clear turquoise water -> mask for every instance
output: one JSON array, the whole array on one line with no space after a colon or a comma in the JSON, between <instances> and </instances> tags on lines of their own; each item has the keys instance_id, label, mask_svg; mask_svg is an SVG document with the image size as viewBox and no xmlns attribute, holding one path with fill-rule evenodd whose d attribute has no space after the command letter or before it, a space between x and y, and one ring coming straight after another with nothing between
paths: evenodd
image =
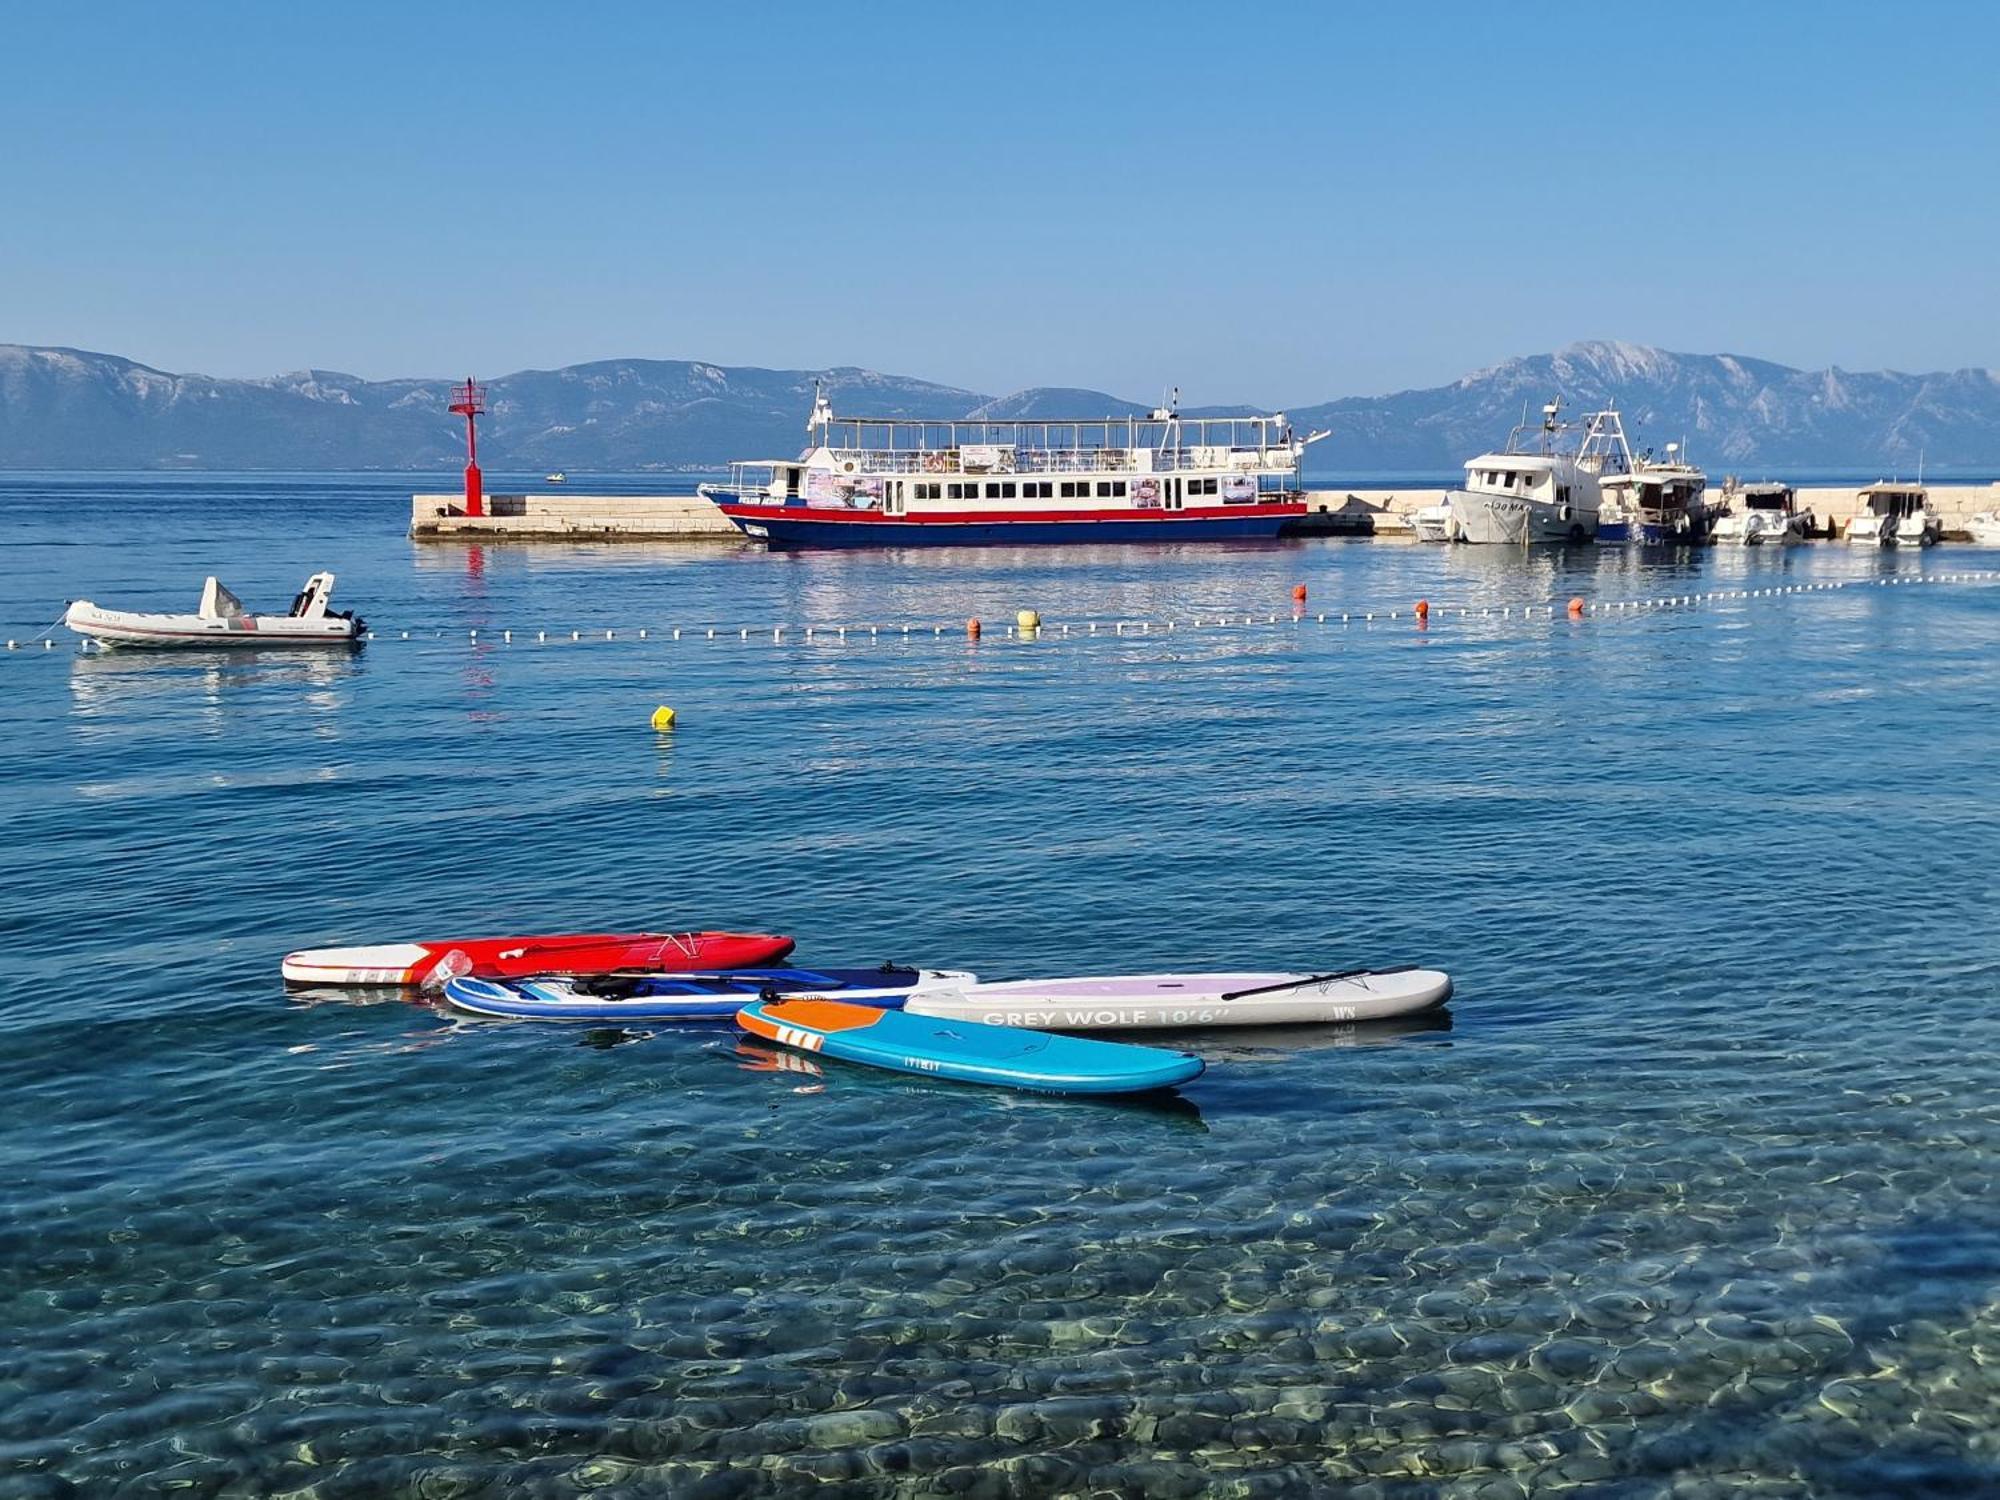
<instances>
[{"instance_id":1,"label":"clear turquoise water","mask_svg":"<svg viewBox=\"0 0 2000 1500\"><path fill-rule=\"evenodd\" d=\"M2000 1488L2000 1204L1995 1198L2000 587L1864 583L2000 565L1967 547L1883 558L1830 547L1654 559L1319 542L1218 549L771 557L744 548L417 548L403 539L407 481L99 477L0 480L0 634L32 637L74 596L167 606L216 570L250 602L282 603L320 565L389 638L348 659L0 655L5 972L0 1004L0 1494L613 1495L1796 1495L1967 1494ZM275 961L304 944L544 927L696 923L787 930L816 961L957 963L992 973L1434 962L1459 981L1448 1025L1197 1037L1211 1070L1173 1103L1076 1103L786 1063L713 1027L630 1035L460 1023L399 998L286 994ZM1582 596L1607 601L1844 580L1852 587L1585 620L1455 615ZM1034 643L929 629L1026 605L1057 626ZM1318 625L1318 612L1394 610L1399 620ZM669 738L645 727L658 702L682 714Z\"/></svg>"}]
</instances>

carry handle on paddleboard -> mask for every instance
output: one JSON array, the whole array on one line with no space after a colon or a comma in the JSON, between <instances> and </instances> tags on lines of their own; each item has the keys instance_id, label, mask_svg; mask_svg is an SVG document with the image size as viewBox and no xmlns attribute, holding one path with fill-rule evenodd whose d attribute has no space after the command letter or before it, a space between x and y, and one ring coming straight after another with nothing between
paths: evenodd
<instances>
[{"instance_id":1,"label":"carry handle on paddleboard","mask_svg":"<svg viewBox=\"0 0 2000 1500\"><path fill-rule=\"evenodd\" d=\"M1303 987L1312 984L1323 984L1382 971L1374 971L1364 968L1357 968L1348 970L1290 979L1277 983L1222 993L1218 998L1224 1002L1261 994Z\"/></svg>"}]
</instances>

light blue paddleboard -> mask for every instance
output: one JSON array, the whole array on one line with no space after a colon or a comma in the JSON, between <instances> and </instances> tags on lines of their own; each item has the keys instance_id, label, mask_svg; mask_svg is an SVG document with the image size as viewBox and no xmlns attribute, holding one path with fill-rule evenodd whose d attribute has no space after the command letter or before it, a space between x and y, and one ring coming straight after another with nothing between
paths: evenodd
<instances>
[{"instance_id":1,"label":"light blue paddleboard","mask_svg":"<svg viewBox=\"0 0 2000 1500\"><path fill-rule=\"evenodd\" d=\"M1204 1062L1190 1054L1149 1047L1064 1036L976 1022L925 1017L832 999L756 1001L737 1012L737 1024L752 1034L810 1053L923 1076L1057 1093L1102 1094L1126 1093L1171 1087L1201 1074Z\"/></svg>"}]
</instances>

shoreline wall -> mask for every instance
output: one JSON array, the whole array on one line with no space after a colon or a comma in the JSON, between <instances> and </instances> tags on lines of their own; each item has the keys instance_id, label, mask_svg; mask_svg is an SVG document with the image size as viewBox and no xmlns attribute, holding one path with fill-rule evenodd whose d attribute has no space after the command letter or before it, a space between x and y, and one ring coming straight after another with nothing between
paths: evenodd
<instances>
[{"instance_id":1,"label":"shoreline wall","mask_svg":"<svg viewBox=\"0 0 2000 1500\"><path fill-rule=\"evenodd\" d=\"M487 495L487 516L465 517L462 493L413 494L409 535L418 540L731 540L741 535L711 502L698 496L608 496L561 492ZM1310 529L1337 534L1409 535L1409 513L1440 502L1448 491L1435 488L1341 490L1336 488L1306 491ZM1931 503L1940 515L1947 538L1964 538L1972 514L2000 508L2000 484L1928 486ZM1809 487L1798 490L1799 505L1813 512L1822 531L1831 524L1843 531L1858 505L1855 488Z\"/></svg>"}]
</instances>

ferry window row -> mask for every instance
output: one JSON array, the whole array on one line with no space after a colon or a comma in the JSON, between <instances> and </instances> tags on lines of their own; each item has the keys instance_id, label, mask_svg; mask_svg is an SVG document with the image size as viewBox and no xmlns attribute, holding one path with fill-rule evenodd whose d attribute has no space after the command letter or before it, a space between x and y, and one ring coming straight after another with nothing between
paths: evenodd
<instances>
[{"instance_id":1,"label":"ferry window row","mask_svg":"<svg viewBox=\"0 0 2000 1500\"><path fill-rule=\"evenodd\" d=\"M1539 475L1529 472L1505 471L1487 471L1482 475L1483 481L1493 488L1512 488L1518 478L1520 487L1525 490L1535 488L1539 481Z\"/></svg>"},{"instance_id":2,"label":"ferry window row","mask_svg":"<svg viewBox=\"0 0 2000 1500\"><path fill-rule=\"evenodd\" d=\"M1052 481L989 481L984 484L984 499L1048 499L1057 497L1057 485ZM978 482L940 484L934 483L917 483L913 488L914 497L919 500L930 499L972 500L981 498L982 487ZM1060 497L1068 499L1089 498L1092 492L1090 481L1064 482L1060 483ZM1097 481L1096 494L1103 498L1125 497L1126 481Z\"/></svg>"}]
</instances>

